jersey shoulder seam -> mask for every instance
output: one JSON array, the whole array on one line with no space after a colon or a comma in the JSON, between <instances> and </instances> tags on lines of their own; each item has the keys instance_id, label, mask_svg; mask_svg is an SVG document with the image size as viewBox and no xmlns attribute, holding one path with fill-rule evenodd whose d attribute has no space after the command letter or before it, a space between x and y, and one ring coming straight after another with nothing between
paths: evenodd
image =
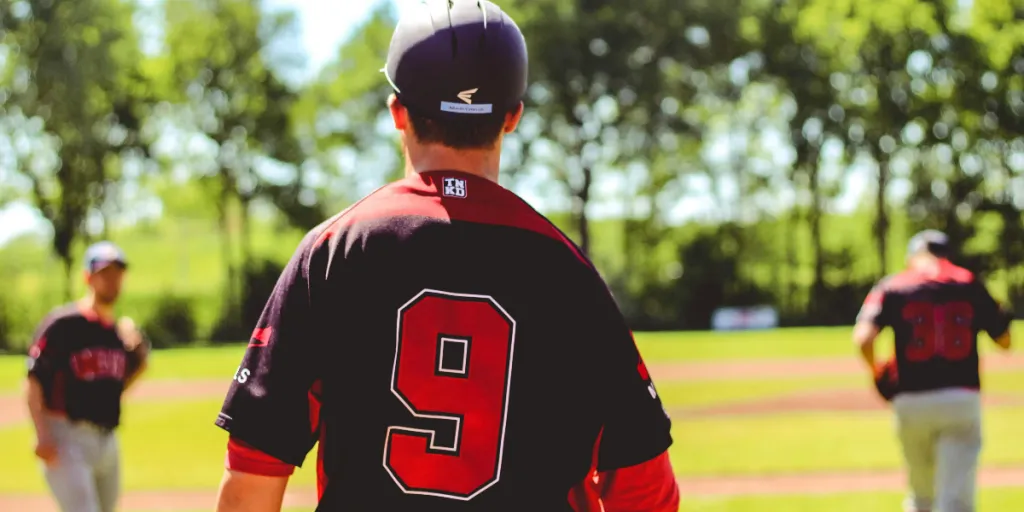
<instances>
[{"instance_id":1,"label":"jersey shoulder seam","mask_svg":"<svg viewBox=\"0 0 1024 512\"><path fill-rule=\"evenodd\" d=\"M540 219L557 234L561 237L561 241L552 237L547 237L563 243L579 260L586 268L596 273L596 268L578 245L556 225L552 221L537 210L520 196L511 191L505 190L510 194L523 206L524 206L535 216ZM537 235L545 236L542 232Z\"/></svg>"}]
</instances>

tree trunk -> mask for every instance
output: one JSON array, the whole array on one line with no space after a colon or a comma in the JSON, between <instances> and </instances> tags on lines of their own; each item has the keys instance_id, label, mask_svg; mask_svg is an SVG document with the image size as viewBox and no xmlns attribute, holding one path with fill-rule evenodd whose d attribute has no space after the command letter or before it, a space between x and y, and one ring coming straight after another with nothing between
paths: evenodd
<instances>
[{"instance_id":1,"label":"tree trunk","mask_svg":"<svg viewBox=\"0 0 1024 512\"><path fill-rule=\"evenodd\" d=\"M73 298L73 287L72 272L73 262L69 255L61 257L64 269L64 302L70 302Z\"/></svg>"},{"instance_id":2,"label":"tree trunk","mask_svg":"<svg viewBox=\"0 0 1024 512\"><path fill-rule=\"evenodd\" d=\"M874 231L877 247L880 266L880 277L887 275L887 238L889 231L890 223L886 206L885 195L887 187L889 174L889 158L886 156L879 161L876 204L876 218L874 227Z\"/></svg>"},{"instance_id":3,"label":"tree trunk","mask_svg":"<svg viewBox=\"0 0 1024 512\"><path fill-rule=\"evenodd\" d=\"M783 223L783 232L781 236L786 240L785 245L786 291L783 300L783 307L789 312L794 312L798 310L796 299L799 290L797 278L800 274L801 263L797 254L797 235L801 220L801 214L798 208L794 207ZM807 309L803 307L799 309Z\"/></svg>"},{"instance_id":4,"label":"tree trunk","mask_svg":"<svg viewBox=\"0 0 1024 512\"><path fill-rule=\"evenodd\" d=\"M820 176L818 164L817 151L809 166L809 181L812 198L811 206L808 216L808 221L810 226L814 265L814 274L811 297L811 306L819 306L825 295L824 268L824 251L822 237L822 213L823 207L820 186Z\"/></svg>"},{"instance_id":5,"label":"tree trunk","mask_svg":"<svg viewBox=\"0 0 1024 512\"><path fill-rule=\"evenodd\" d=\"M231 229L229 220L230 194L230 190L226 183L222 183L219 200L218 209L218 223L221 234L221 244L222 256L227 275L225 287L226 303L232 314L236 311L237 298L236 285L237 280L235 267L232 256L232 252Z\"/></svg>"},{"instance_id":6,"label":"tree trunk","mask_svg":"<svg viewBox=\"0 0 1024 512\"><path fill-rule=\"evenodd\" d=\"M240 228L239 243L242 261L242 268L247 270L251 268L252 262L251 233L251 216L250 208L252 197L242 197L240 207Z\"/></svg>"},{"instance_id":7,"label":"tree trunk","mask_svg":"<svg viewBox=\"0 0 1024 512\"><path fill-rule=\"evenodd\" d=\"M585 166L583 169L583 182L580 188L577 192L577 200L575 206L575 219L579 235L579 244L581 249L585 256L590 257L590 244L589 221L586 209L589 202L589 197L593 176L591 167Z\"/></svg>"}]
</instances>

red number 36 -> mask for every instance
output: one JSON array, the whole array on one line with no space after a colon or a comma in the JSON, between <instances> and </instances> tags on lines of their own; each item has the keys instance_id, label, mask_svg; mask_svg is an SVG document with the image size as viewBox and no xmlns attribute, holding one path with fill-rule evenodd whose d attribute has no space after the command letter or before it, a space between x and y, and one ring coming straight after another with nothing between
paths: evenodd
<instances>
[{"instance_id":1,"label":"red number 36","mask_svg":"<svg viewBox=\"0 0 1024 512\"><path fill-rule=\"evenodd\" d=\"M965 359L972 353L975 337L972 325L974 314L972 305L967 302L954 302L943 304L935 304L928 302L910 302L903 308L902 315L913 327L913 336L906 350L906 358L912 362L922 362L937 356L953 361Z\"/></svg>"},{"instance_id":2,"label":"red number 36","mask_svg":"<svg viewBox=\"0 0 1024 512\"><path fill-rule=\"evenodd\" d=\"M424 290L399 310L396 354L392 380L392 391L416 419L449 421L454 427L454 442L438 441L436 430L394 425L388 428L383 465L395 482L405 493L425 495L468 501L496 483L500 477L515 334L515 320L491 297Z\"/></svg>"}]
</instances>

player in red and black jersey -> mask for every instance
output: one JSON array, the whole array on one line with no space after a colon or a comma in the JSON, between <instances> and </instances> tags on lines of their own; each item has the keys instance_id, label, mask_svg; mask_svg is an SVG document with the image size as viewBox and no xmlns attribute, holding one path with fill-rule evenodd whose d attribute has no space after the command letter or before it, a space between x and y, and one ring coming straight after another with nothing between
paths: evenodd
<instances>
[{"instance_id":1,"label":"player in red and black jersey","mask_svg":"<svg viewBox=\"0 0 1024 512\"><path fill-rule=\"evenodd\" d=\"M892 401L909 477L910 493L906 506L909 511L928 512L935 508L944 511L974 511L974 483L981 442L981 415L978 334L983 330L1002 348L1009 349L1011 315L1002 309L973 273L950 262L950 246L945 234L930 229L914 236L908 246L908 269L879 282L866 299L857 321L854 337L883 397ZM895 354L892 360L883 364L875 363L874 342L881 329L891 326L895 336Z\"/></svg>"},{"instance_id":2,"label":"player in red and black jersey","mask_svg":"<svg viewBox=\"0 0 1024 512\"><path fill-rule=\"evenodd\" d=\"M513 131L522 115L527 63L525 42L514 22L490 1L434 2L408 14L396 28L386 69L396 93L388 103L405 148L406 177L377 191L310 232L287 265L253 335L216 423L230 432L225 476L218 499L219 511L279 511L288 478L316 443L320 511L365 510L416 511L585 510L673 512L678 509L678 491L666 452L671 444L670 422L626 324L602 278L574 244L524 201L497 183L502 134Z\"/></svg>"},{"instance_id":3,"label":"player in red and black jersey","mask_svg":"<svg viewBox=\"0 0 1024 512\"><path fill-rule=\"evenodd\" d=\"M114 512L120 486L120 461L115 429L120 425L122 393L137 380L146 366L148 345L129 317L114 320L114 306L119 296L127 264L121 250L109 242L101 242L88 247L85 257L85 278L90 290L88 296L79 301L56 309L47 316L38 328L29 353L27 402L37 434L36 454L42 461L47 482L62 511Z\"/></svg>"}]
</instances>

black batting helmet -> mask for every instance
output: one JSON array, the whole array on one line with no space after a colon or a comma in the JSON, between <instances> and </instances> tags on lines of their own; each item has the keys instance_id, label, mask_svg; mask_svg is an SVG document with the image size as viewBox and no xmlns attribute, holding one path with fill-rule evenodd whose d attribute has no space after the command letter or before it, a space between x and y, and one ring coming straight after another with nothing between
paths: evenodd
<instances>
[{"instance_id":1,"label":"black batting helmet","mask_svg":"<svg viewBox=\"0 0 1024 512\"><path fill-rule=\"evenodd\" d=\"M403 14L393 34L384 71L401 103L414 113L432 119L461 118L468 116L503 115L517 106L526 92L528 59L525 40L516 23L496 5L488 0L425 0Z\"/></svg>"}]
</instances>

